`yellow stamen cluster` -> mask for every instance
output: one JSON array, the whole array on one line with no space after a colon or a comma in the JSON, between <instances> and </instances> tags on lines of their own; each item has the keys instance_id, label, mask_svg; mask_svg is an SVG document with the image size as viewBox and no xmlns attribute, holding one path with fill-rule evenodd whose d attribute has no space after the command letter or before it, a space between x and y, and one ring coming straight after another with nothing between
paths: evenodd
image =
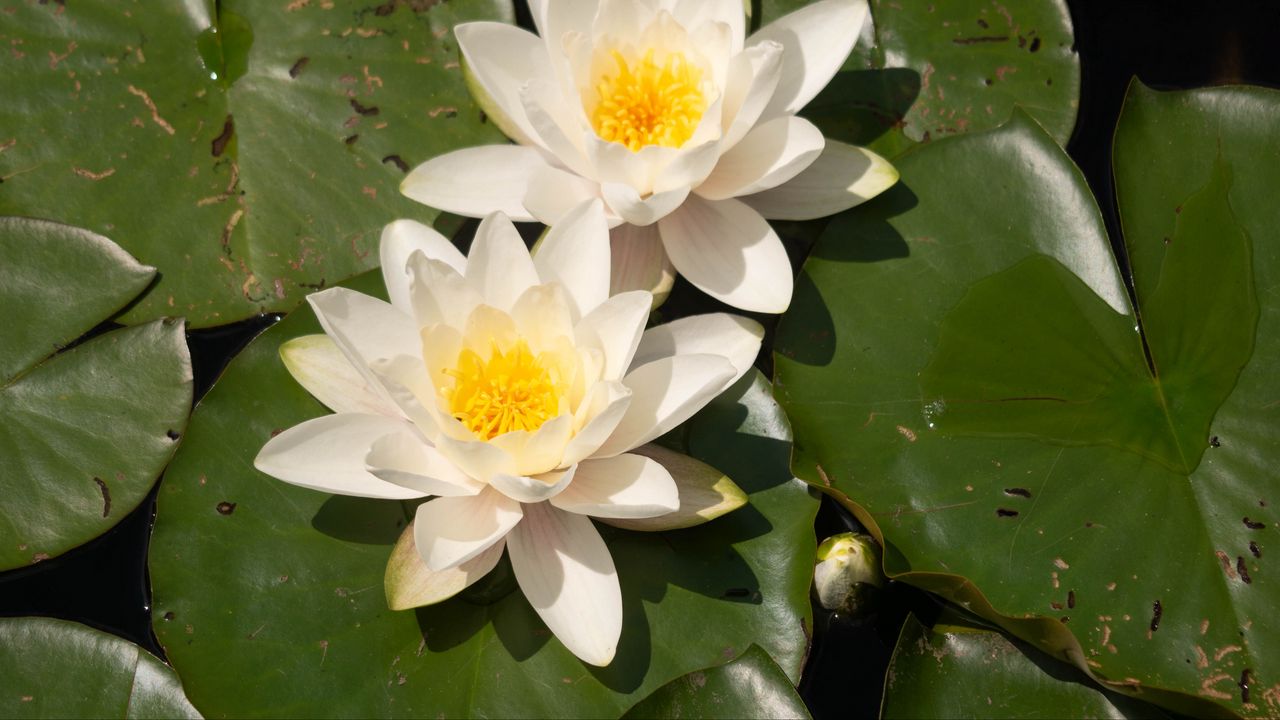
<instances>
[{"instance_id":1,"label":"yellow stamen cluster","mask_svg":"<svg viewBox=\"0 0 1280 720\"><path fill-rule=\"evenodd\" d=\"M648 144L679 148L691 137L706 109L706 102L701 89L702 70L679 53L668 54L660 65L654 58L654 51L650 50L631 66L616 49L612 54L617 66L617 75L605 75L597 84L598 100L590 115L593 127L602 139L623 144L635 153Z\"/></svg>"},{"instance_id":2,"label":"yellow stamen cluster","mask_svg":"<svg viewBox=\"0 0 1280 720\"><path fill-rule=\"evenodd\" d=\"M541 355L535 355L524 341L520 340L505 353L494 344L487 360L470 349L461 350L456 367L445 372L456 380L454 386L444 390L450 413L482 440L490 440L499 435L518 430L533 431L558 414L560 398L563 394L561 385Z\"/></svg>"}]
</instances>

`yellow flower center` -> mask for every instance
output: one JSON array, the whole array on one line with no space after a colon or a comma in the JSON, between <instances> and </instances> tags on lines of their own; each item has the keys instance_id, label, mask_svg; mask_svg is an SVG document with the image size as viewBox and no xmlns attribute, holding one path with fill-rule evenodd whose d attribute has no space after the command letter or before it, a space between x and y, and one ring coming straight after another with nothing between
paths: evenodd
<instances>
[{"instance_id":1,"label":"yellow flower center","mask_svg":"<svg viewBox=\"0 0 1280 720\"><path fill-rule=\"evenodd\" d=\"M534 355L524 340L520 340L504 354L495 343L487 360L468 348L460 352L456 368L444 371L455 379L454 387L444 390L450 413L482 440L490 440L499 435L518 430L533 431L559 413L559 401L563 394L562 384L540 355Z\"/></svg>"},{"instance_id":2,"label":"yellow flower center","mask_svg":"<svg viewBox=\"0 0 1280 720\"><path fill-rule=\"evenodd\" d=\"M654 51L650 50L634 64L629 64L616 49L612 54L617 66L617 74L603 76L596 86L598 97L594 110L590 114L593 127L603 140L624 144L634 153L648 144L679 148L691 137L706 109L706 102L701 89L702 70L677 52L668 54L660 65L654 58Z\"/></svg>"}]
</instances>

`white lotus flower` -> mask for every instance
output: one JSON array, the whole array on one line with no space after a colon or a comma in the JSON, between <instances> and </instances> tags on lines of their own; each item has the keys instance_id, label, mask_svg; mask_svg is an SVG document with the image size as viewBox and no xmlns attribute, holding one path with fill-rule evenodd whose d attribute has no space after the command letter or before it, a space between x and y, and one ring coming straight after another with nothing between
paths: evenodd
<instances>
[{"instance_id":1,"label":"white lotus flower","mask_svg":"<svg viewBox=\"0 0 1280 720\"><path fill-rule=\"evenodd\" d=\"M723 314L692 317L644 331L652 297L642 290L609 297L610 264L605 215L598 200L573 209L545 237L533 258L506 217L492 214L481 223L468 259L436 232L413 221L396 221L384 231L380 255L390 303L338 287L308 297L327 335L302 337L281 347L286 366L301 384L336 413L305 422L272 438L255 459L256 468L286 482L331 493L389 499L433 498L418 507L410 541L403 538L388 568L388 596L394 609L442 601L493 569L506 547L519 587L563 645L587 662L603 666L612 660L621 629L621 593L610 553L588 515L629 527L667 529L695 524L742 505L746 497L729 481L700 463L668 450L644 445L692 415L752 366L763 332L755 322Z\"/></svg>"},{"instance_id":2,"label":"white lotus flower","mask_svg":"<svg viewBox=\"0 0 1280 720\"><path fill-rule=\"evenodd\" d=\"M792 295L793 275L785 249L766 219L803 220L827 216L863 202L895 183L899 175L886 160L865 149L826 139L813 124L795 114L831 80L852 49L868 14L866 0L822 0L779 19L746 38L742 0L531 0L540 37L503 23L471 22L454 28L474 95L494 122L518 144L463 149L431 160L412 171L400 188L410 198L460 215L478 217L499 209L513 218L553 224L586 198L602 198L612 230L615 293L640 288L664 293L670 288L671 266L701 290L737 308L774 313L785 311Z\"/></svg>"}]
</instances>

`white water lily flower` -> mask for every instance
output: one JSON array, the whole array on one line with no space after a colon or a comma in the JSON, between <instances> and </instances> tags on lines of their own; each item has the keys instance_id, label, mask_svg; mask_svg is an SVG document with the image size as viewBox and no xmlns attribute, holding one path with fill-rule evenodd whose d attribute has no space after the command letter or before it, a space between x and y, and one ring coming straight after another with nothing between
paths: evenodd
<instances>
[{"instance_id":1,"label":"white water lily flower","mask_svg":"<svg viewBox=\"0 0 1280 720\"><path fill-rule=\"evenodd\" d=\"M385 230L380 251L390 303L343 288L328 289L308 298L327 335L299 338L281 347L286 365L301 384L336 413L305 422L272 438L255 459L256 468L286 482L331 493L398 500L433 497L418 507L412 530L413 554L403 539L388 567L388 594L394 609L444 600L491 570L506 548L520 588L543 620L568 649L588 663L606 665L614 655L622 624L621 594L612 558L589 516L631 527L662 529L692 525L743 504L745 496L722 477L690 458L645 444L684 421L751 367L764 333L756 322L723 314L696 316L644 331L652 297L642 290L609 297L610 261L605 214L600 201L587 201L551 229L532 258L508 218L495 213L481 223L468 258L437 233L413 221L396 221Z\"/></svg>"},{"instance_id":2,"label":"white water lily flower","mask_svg":"<svg viewBox=\"0 0 1280 720\"><path fill-rule=\"evenodd\" d=\"M531 0L540 37L503 23L471 22L454 28L474 95L491 119L519 145L487 146L456 151L428 161L411 172L400 188L410 198L460 215L478 217L499 209L513 218L553 224L586 198L603 199L612 231L615 293L638 288L664 293L670 288L671 266L705 293L741 309L778 314L788 307L794 286L790 261L768 219L803 220L827 216L871 199L898 180L893 166L872 151L826 139L814 125L795 114L830 81L850 53L869 11L865 0L822 0L781 18L746 38L742 0Z\"/></svg>"}]
</instances>

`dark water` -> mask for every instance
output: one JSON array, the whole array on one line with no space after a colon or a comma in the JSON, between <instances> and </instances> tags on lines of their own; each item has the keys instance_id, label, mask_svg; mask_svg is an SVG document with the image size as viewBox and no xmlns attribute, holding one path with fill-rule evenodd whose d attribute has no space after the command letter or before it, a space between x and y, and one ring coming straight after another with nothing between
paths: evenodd
<instances>
[{"instance_id":1,"label":"dark water","mask_svg":"<svg viewBox=\"0 0 1280 720\"><path fill-rule=\"evenodd\" d=\"M1246 82L1280 88L1280 46L1274 35L1280 27L1280 2L1263 0L1076 0L1070 2L1083 72L1080 116L1067 150L1083 170L1101 206L1113 238L1120 238L1110 171L1111 138L1128 82L1135 75L1151 86L1167 89ZM109 533L59 558L26 569L0 574L0 616L43 615L78 621L113 632L160 654L150 628L150 601L145 559L155 503L155 491L147 501ZM894 582L883 593L879 611L861 619L838 617L819 611L815 614L814 643L800 690L815 717L874 717L878 714L885 670L904 617L909 610L929 621L939 609L933 597ZM249 341L276 320L264 316L218 329L191 332L189 338L195 374L196 398L202 396L228 362ZM825 500L815 526L819 539L851 527L852 517L833 503ZM687 294L675 293L673 304Z\"/></svg>"}]
</instances>

